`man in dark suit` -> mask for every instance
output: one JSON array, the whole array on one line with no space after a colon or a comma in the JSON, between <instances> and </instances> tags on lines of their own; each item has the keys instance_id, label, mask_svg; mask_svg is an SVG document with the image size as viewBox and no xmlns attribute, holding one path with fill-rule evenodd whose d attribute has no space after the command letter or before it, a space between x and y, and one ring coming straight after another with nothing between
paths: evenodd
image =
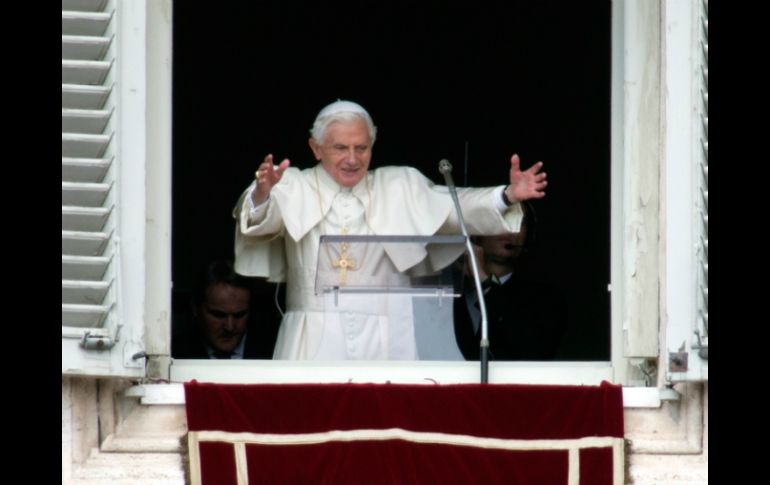
<instances>
[{"instance_id":1,"label":"man in dark suit","mask_svg":"<svg viewBox=\"0 0 770 485\"><path fill-rule=\"evenodd\" d=\"M267 300L265 292L255 292L256 282L234 272L231 261L217 260L212 262L198 278L192 296L192 319L188 322L174 322L178 328L172 346L172 354L174 358L183 359L269 359L272 355L275 338L274 333L270 341L270 330L276 328L279 318L271 302L259 305L261 310L256 316L252 310L254 300L260 298Z\"/></svg>"},{"instance_id":2,"label":"man in dark suit","mask_svg":"<svg viewBox=\"0 0 770 485\"><path fill-rule=\"evenodd\" d=\"M490 360L522 360L543 361L556 359L565 330L567 319L565 298L553 288L543 283L526 278L517 270L523 254L534 242L536 220L532 206L524 203L525 216L519 233L473 238L484 293L487 312ZM454 312L455 333L459 349L467 360L479 360L480 324L481 318L476 291L472 278L465 277L463 297L455 299Z\"/></svg>"}]
</instances>

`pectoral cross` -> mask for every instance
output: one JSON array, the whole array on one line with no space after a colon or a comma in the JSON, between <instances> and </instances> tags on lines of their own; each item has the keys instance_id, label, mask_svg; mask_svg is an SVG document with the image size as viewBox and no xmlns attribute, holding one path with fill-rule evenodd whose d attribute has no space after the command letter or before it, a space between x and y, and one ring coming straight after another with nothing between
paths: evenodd
<instances>
[{"instance_id":1,"label":"pectoral cross","mask_svg":"<svg viewBox=\"0 0 770 485\"><path fill-rule=\"evenodd\" d=\"M341 245L341 250L340 255L337 259L332 261L332 267L340 269L339 282L341 286L346 285L346 277L348 269L352 270L356 270L356 261L348 257L347 248L348 250L348 244L344 241Z\"/></svg>"}]
</instances>

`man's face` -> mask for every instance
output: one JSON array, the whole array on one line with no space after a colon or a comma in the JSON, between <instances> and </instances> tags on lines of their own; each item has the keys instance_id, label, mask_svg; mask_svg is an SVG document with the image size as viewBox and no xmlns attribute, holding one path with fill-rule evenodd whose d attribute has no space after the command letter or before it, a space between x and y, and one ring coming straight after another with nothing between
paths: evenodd
<instances>
[{"instance_id":1,"label":"man's face","mask_svg":"<svg viewBox=\"0 0 770 485\"><path fill-rule=\"evenodd\" d=\"M520 232L483 237L479 238L479 244L483 250L485 260L504 264L513 262L520 256L526 236L526 226L522 224Z\"/></svg>"},{"instance_id":2,"label":"man's face","mask_svg":"<svg viewBox=\"0 0 770 485\"><path fill-rule=\"evenodd\" d=\"M323 167L339 185L346 187L353 187L366 175L371 158L372 150L372 142L366 124L363 120L357 120L350 122L334 122L328 126L324 138L320 144L315 140L311 138L309 142L315 158L321 162Z\"/></svg>"},{"instance_id":3,"label":"man's face","mask_svg":"<svg viewBox=\"0 0 770 485\"><path fill-rule=\"evenodd\" d=\"M206 297L199 310L199 318L201 322L203 334L207 341L214 349L225 352L231 352L240 342L246 330L249 312L250 294L247 289L231 286L223 283L219 283L209 287L206 292Z\"/></svg>"}]
</instances>

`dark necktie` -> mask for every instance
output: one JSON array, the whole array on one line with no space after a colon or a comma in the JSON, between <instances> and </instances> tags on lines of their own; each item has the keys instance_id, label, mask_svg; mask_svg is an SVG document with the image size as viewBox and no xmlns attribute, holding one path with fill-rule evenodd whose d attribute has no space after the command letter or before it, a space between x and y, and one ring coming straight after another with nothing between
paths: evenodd
<instances>
[{"instance_id":1,"label":"dark necktie","mask_svg":"<svg viewBox=\"0 0 770 485\"><path fill-rule=\"evenodd\" d=\"M485 294L492 287L501 285L501 283L497 275L493 274L486 279L482 282L482 290L483 290Z\"/></svg>"},{"instance_id":2,"label":"dark necktie","mask_svg":"<svg viewBox=\"0 0 770 485\"><path fill-rule=\"evenodd\" d=\"M480 303L474 288L471 294L466 297L473 303L473 309L468 308L471 315L471 319L474 324L474 328L477 334L478 332L481 319L480 308ZM502 284L496 274L492 274L481 283L483 293L485 295L494 287Z\"/></svg>"},{"instance_id":3,"label":"dark necktie","mask_svg":"<svg viewBox=\"0 0 770 485\"><path fill-rule=\"evenodd\" d=\"M231 359L232 357L232 352L230 351L223 351L215 350L213 354L216 359Z\"/></svg>"}]
</instances>

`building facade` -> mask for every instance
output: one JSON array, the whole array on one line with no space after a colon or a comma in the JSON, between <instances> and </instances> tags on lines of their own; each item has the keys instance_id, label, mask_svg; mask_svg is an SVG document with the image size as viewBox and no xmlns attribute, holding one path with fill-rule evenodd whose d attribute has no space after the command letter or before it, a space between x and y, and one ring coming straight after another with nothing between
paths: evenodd
<instances>
[{"instance_id":1,"label":"building facade","mask_svg":"<svg viewBox=\"0 0 770 485\"><path fill-rule=\"evenodd\" d=\"M63 0L62 15L62 483L186 483L185 421L182 382L191 379L218 382L426 382L426 376L439 383L478 382L478 367L471 362L363 363L344 367L300 362L221 362L173 361L170 355L171 316L171 252L172 0ZM611 360L604 362L494 363L490 369L490 383L597 384L603 380L624 385L628 483L696 484L708 482L708 3L700 0L612 1L611 226Z\"/></svg>"}]
</instances>

